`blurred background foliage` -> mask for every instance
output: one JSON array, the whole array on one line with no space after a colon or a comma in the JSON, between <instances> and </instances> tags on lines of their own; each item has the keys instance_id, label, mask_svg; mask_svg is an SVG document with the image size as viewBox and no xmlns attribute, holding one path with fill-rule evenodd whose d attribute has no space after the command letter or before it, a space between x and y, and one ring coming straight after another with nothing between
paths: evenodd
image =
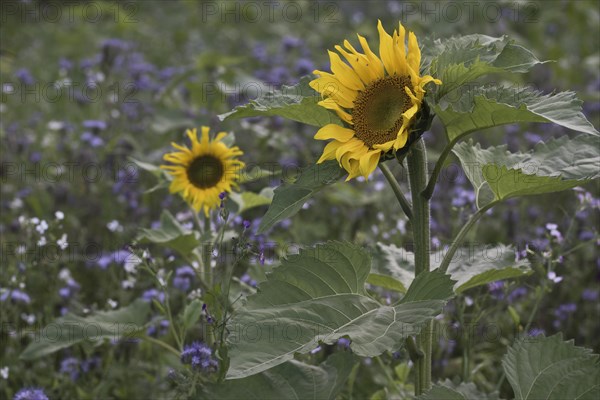
<instances>
[{"instance_id":1,"label":"blurred background foliage","mask_svg":"<svg viewBox=\"0 0 600 400\"><path fill-rule=\"evenodd\" d=\"M246 163L264 168L283 166L283 175L245 185L245 190L257 191L295 177L299 169L317 160L324 144L312 139L316 129L276 118L220 121L217 116L274 88L293 84L316 68L328 70L327 50L347 39L356 44L356 32L376 43L377 18L390 30L400 21L421 39L480 33L492 36L508 35L548 63L536 67L519 82L545 92L573 89L585 103L583 111L596 128L600 125L600 14L597 1L505 1L483 2L417 2L352 0L279 2L229 1L164 1L114 2L2 1L1 8L0 78L3 93L0 105L2 265L0 279L3 327L0 368L8 368L0 379L0 393L10 397L22 386L42 386L52 398L151 398L169 396L175 383L167 378L169 367L179 363L146 344L127 343L80 346L30 364L17 359L28 341L22 331L44 325L63 313L124 306L154 288L148 276L131 274L120 252L134 239L138 228L156 226L162 209L170 209L183 223L192 221L182 200L163 189L144 193L155 185L155 177L132 164L130 157L158 165L173 141L182 141L185 128L209 124L215 130L233 131ZM533 314L530 334L562 332L578 344L600 351L598 226L600 205L597 183L588 187L562 193L510 201L493 209L471 238L471 243L511 243L532 260L537 272L529 278L469 291L448 306L443 322L457 331L473 325L498 327L500 333L492 340L476 330L469 343L459 336L441 339L436 351L435 376L451 378L461 374L460 361L468 347L477 368L471 378L484 390L494 389L500 377L498 365L505 348ZM372 246L379 241L400 246L410 243L410 231L379 171L367 182L340 183L316 196L294 219L284 221L266 235L252 235L258 245L274 249L266 264L290 247L332 239L350 240ZM432 204L433 242L436 247L446 245L474 209L474 194L454 159L443 173ZM565 134L561 127L538 125L510 126L473 135L483 145L506 143L512 151L529 149L541 140ZM366 359L355 387L355 398L368 398L387 384L382 366ZM424 135L433 161L443 146L441 126L436 124ZM185 266L175 255L158 251L152 254L170 271ZM254 233L266 207L245 212ZM390 355L383 363L396 366L399 381L404 375L401 362ZM39 242L55 243L64 238L69 246L62 251ZM249 282L261 273L239 270L237 275ZM182 303L188 290L175 289L174 301ZM405 170L394 168L407 191ZM232 230L242 231L240 216L231 223ZM551 295L538 294L539 286L551 289ZM495 83L514 78L496 75Z\"/></svg>"}]
</instances>

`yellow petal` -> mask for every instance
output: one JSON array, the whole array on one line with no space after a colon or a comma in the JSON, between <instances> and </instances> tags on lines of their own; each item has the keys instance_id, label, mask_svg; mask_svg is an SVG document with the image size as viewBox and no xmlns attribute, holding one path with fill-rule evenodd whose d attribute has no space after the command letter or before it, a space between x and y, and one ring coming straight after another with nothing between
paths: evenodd
<instances>
[{"instance_id":1,"label":"yellow petal","mask_svg":"<svg viewBox=\"0 0 600 400\"><path fill-rule=\"evenodd\" d=\"M361 156L360 161L360 174L366 178L374 171L378 164L380 158L381 152L380 150L371 150Z\"/></svg>"},{"instance_id":2,"label":"yellow petal","mask_svg":"<svg viewBox=\"0 0 600 400\"><path fill-rule=\"evenodd\" d=\"M343 156L347 153L349 152L353 152L358 150L365 145L364 144L363 142L357 139L353 139L349 141L341 144L337 149L335 153L336 159L341 162Z\"/></svg>"},{"instance_id":3,"label":"yellow petal","mask_svg":"<svg viewBox=\"0 0 600 400\"><path fill-rule=\"evenodd\" d=\"M381 61L377 56L370 48L365 38L359 35L357 35L362 48L366 56L369 61L369 67L375 70L377 77L382 78L384 77L384 69L383 65Z\"/></svg>"},{"instance_id":4,"label":"yellow petal","mask_svg":"<svg viewBox=\"0 0 600 400\"><path fill-rule=\"evenodd\" d=\"M340 142L346 142L355 136L355 132L350 129L342 127L336 124L328 124L323 127L315 134L314 138L318 140L323 140L334 139Z\"/></svg>"},{"instance_id":5,"label":"yellow petal","mask_svg":"<svg viewBox=\"0 0 600 400\"><path fill-rule=\"evenodd\" d=\"M328 51L330 59L331 70L335 76L342 84L351 89L356 90L363 90L364 86L356 73L349 65L342 61L338 54L331 51Z\"/></svg>"},{"instance_id":6,"label":"yellow petal","mask_svg":"<svg viewBox=\"0 0 600 400\"><path fill-rule=\"evenodd\" d=\"M404 147L408 139L408 133L406 130L402 131L402 128L393 146L395 150L397 150Z\"/></svg>"},{"instance_id":7,"label":"yellow petal","mask_svg":"<svg viewBox=\"0 0 600 400\"><path fill-rule=\"evenodd\" d=\"M382 144L377 144L373 145L373 148L376 149L380 150L384 152L385 152L389 151L392 147L395 141L395 139L390 141L389 141Z\"/></svg>"},{"instance_id":8,"label":"yellow petal","mask_svg":"<svg viewBox=\"0 0 600 400\"><path fill-rule=\"evenodd\" d=\"M345 98L353 102L357 98L358 92L343 85L337 77L328 73L323 73L320 77L311 81L308 85L316 91L326 96L333 94L334 96L338 93Z\"/></svg>"},{"instance_id":9,"label":"yellow petal","mask_svg":"<svg viewBox=\"0 0 600 400\"><path fill-rule=\"evenodd\" d=\"M393 75L397 73L395 60L394 59L394 53L393 42L392 38L385 30L380 20L378 22L378 29L380 37L380 47L379 51L381 59L388 74Z\"/></svg>"},{"instance_id":10,"label":"yellow petal","mask_svg":"<svg viewBox=\"0 0 600 400\"><path fill-rule=\"evenodd\" d=\"M227 134L226 132L219 132L214 140L214 142L219 142L228 135Z\"/></svg>"},{"instance_id":11,"label":"yellow petal","mask_svg":"<svg viewBox=\"0 0 600 400\"><path fill-rule=\"evenodd\" d=\"M322 106L325 108L335 111L338 116L344 121L347 123L352 125L352 116L345 111L336 103L334 99L329 98L318 102L318 105Z\"/></svg>"},{"instance_id":12,"label":"yellow petal","mask_svg":"<svg viewBox=\"0 0 600 400\"><path fill-rule=\"evenodd\" d=\"M209 127L203 126L201 129L202 134L201 139L201 143L200 141L201 146L208 146L209 142Z\"/></svg>"},{"instance_id":13,"label":"yellow petal","mask_svg":"<svg viewBox=\"0 0 600 400\"><path fill-rule=\"evenodd\" d=\"M365 55L359 53L352 47L348 40L344 41L344 45L349 49L350 53L337 44L334 48L343 55L349 63L365 85L367 85L377 79L378 77L375 69L371 68L369 61Z\"/></svg>"},{"instance_id":14,"label":"yellow petal","mask_svg":"<svg viewBox=\"0 0 600 400\"><path fill-rule=\"evenodd\" d=\"M416 73L420 73L421 53L418 44L416 36L413 32L409 32L408 45L408 54L407 56L408 64Z\"/></svg>"},{"instance_id":15,"label":"yellow petal","mask_svg":"<svg viewBox=\"0 0 600 400\"><path fill-rule=\"evenodd\" d=\"M326 160L330 160L335 158L335 154L337 150L340 146L344 144L343 142L333 141L326 145L323 151L323 153L319 160L318 159L317 164L319 164Z\"/></svg>"}]
</instances>

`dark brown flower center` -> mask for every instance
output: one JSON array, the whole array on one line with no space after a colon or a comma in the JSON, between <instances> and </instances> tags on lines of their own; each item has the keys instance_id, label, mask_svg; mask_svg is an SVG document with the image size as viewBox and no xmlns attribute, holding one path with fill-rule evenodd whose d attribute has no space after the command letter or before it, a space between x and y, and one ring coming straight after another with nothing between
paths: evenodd
<instances>
[{"instance_id":1,"label":"dark brown flower center","mask_svg":"<svg viewBox=\"0 0 600 400\"><path fill-rule=\"evenodd\" d=\"M355 101L352 116L356 136L371 148L376 144L382 144L396 139L403 122L402 114L412 106L411 98L405 93L405 87L411 87L411 80L409 76L399 76L395 75L385 77L372 83L359 93Z\"/></svg>"},{"instance_id":2,"label":"dark brown flower center","mask_svg":"<svg viewBox=\"0 0 600 400\"><path fill-rule=\"evenodd\" d=\"M188 178L193 185L201 189L204 189L216 186L220 182L224 172L224 167L220 159L211 155L203 155L193 160L191 164L187 168L187 174Z\"/></svg>"}]
</instances>

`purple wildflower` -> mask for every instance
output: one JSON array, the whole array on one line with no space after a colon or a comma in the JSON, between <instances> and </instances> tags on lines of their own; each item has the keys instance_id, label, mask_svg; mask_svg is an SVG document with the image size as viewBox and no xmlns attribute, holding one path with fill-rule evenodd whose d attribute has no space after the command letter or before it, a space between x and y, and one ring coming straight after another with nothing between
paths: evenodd
<instances>
[{"instance_id":1,"label":"purple wildflower","mask_svg":"<svg viewBox=\"0 0 600 400\"><path fill-rule=\"evenodd\" d=\"M192 368L197 371L213 372L217 370L218 364L216 360L212 358L212 350L206 344L199 342L194 342L190 345L185 345L181 355L181 362L184 364L191 364Z\"/></svg>"},{"instance_id":2,"label":"purple wildflower","mask_svg":"<svg viewBox=\"0 0 600 400\"><path fill-rule=\"evenodd\" d=\"M42 389L34 388L23 388L17 392L13 398L13 400L48 400L48 398Z\"/></svg>"}]
</instances>

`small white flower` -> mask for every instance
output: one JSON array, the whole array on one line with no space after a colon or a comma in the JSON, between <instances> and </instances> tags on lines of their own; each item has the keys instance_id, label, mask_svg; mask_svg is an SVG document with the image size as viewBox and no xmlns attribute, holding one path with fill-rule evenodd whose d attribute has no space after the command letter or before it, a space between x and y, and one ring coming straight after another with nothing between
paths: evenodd
<instances>
[{"instance_id":1,"label":"small white flower","mask_svg":"<svg viewBox=\"0 0 600 400\"><path fill-rule=\"evenodd\" d=\"M14 210L22 208L23 204L23 202L20 198L16 198L10 203L9 207Z\"/></svg>"},{"instance_id":2,"label":"small white flower","mask_svg":"<svg viewBox=\"0 0 600 400\"><path fill-rule=\"evenodd\" d=\"M67 238L67 234L65 233L63 233L63 234L59 240L57 241L57 245L59 246L61 250L65 250L68 246Z\"/></svg>"},{"instance_id":3,"label":"small white flower","mask_svg":"<svg viewBox=\"0 0 600 400\"><path fill-rule=\"evenodd\" d=\"M3 379L7 380L9 376L9 367L4 367L0 369L0 375Z\"/></svg>"},{"instance_id":4,"label":"small white flower","mask_svg":"<svg viewBox=\"0 0 600 400\"><path fill-rule=\"evenodd\" d=\"M114 309L118 307L118 302L109 298L108 300L107 298L107 302L112 309Z\"/></svg>"},{"instance_id":5,"label":"small white flower","mask_svg":"<svg viewBox=\"0 0 600 400\"><path fill-rule=\"evenodd\" d=\"M557 275L554 271L550 271L547 275L548 279L549 279L555 283L558 283L562 281L563 279L563 277Z\"/></svg>"},{"instance_id":6,"label":"small white flower","mask_svg":"<svg viewBox=\"0 0 600 400\"><path fill-rule=\"evenodd\" d=\"M63 220L64 218L64 213L61 211L56 211L55 214L56 219L59 220Z\"/></svg>"},{"instance_id":7,"label":"small white flower","mask_svg":"<svg viewBox=\"0 0 600 400\"><path fill-rule=\"evenodd\" d=\"M60 279L64 281L68 281L72 279L70 271L66 268L62 268L58 275L59 279Z\"/></svg>"},{"instance_id":8,"label":"small white flower","mask_svg":"<svg viewBox=\"0 0 600 400\"><path fill-rule=\"evenodd\" d=\"M123 280L121 283L121 287L124 289L130 289L135 287L136 282L136 278L131 276L126 279L128 280Z\"/></svg>"},{"instance_id":9,"label":"small white flower","mask_svg":"<svg viewBox=\"0 0 600 400\"><path fill-rule=\"evenodd\" d=\"M111 221L106 225L108 229L112 232L122 232L123 230L123 228L117 220L112 220L114 221Z\"/></svg>"},{"instance_id":10,"label":"small white flower","mask_svg":"<svg viewBox=\"0 0 600 400\"><path fill-rule=\"evenodd\" d=\"M465 299L465 304L469 307L473 305L474 303L473 299L471 297L467 296L465 296L464 301Z\"/></svg>"},{"instance_id":11,"label":"small white flower","mask_svg":"<svg viewBox=\"0 0 600 400\"><path fill-rule=\"evenodd\" d=\"M138 256L132 253L130 253L125 260L124 265L124 267L125 271L131 274L135 274L137 271L137 267L142 261Z\"/></svg>"},{"instance_id":12,"label":"small white flower","mask_svg":"<svg viewBox=\"0 0 600 400\"><path fill-rule=\"evenodd\" d=\"M26 253L27 249L25 245L19 245L16 249L16 254L21 255Z\"/></svg>"},{"instance_id":13,"label":"small white flower","mask_svg":"<svg viewBox=\"0 0 600 400\"><path fill-rule=\"evenodd\" d=\"M26 216L20 215L18 218L19 225L21 225L21 226L26 224L27 220L25 217Z\"/></svg>"},{"instance_id":14,"label":"small white flower","mask_svg":"<svg viewBox=\"0 0 600 400\"><path fill-rule=\"evenodd\" d=\"M24 282L20 282L22 283L18 283L20 284L18 285L20 289L25 289L26 286Z\"/></svg>"},{"instance_id":15,"label":"small white flower","mask_svg":"<svg viewBox=\"0 0 600 400\"><path fill-rule=\"evenodd\" d=\"M36 319L35 315L33 314L27 314L23 313L22 312L21 317L28 325L31 325L35 323Z\"/></svg>"},{"instance_id":16,"label":"small white flower","mask_svg":"<svg viewBox=\"0 0 600 400\"><path fill-rule=\"evenodd\" d=\"M39 223L38 225L37 223L36 230L37 230L39 234L43 235L46 231L48 229L48 225L46 221L45 220L41 220Z\"/></svg>"},{"instance_id":17,"label":"small white flower","mask_svg":"<svg viewBox=\"0 0 600 400\"><path fill-rule=\"evenodd\" d=\"M30 222L35 225L39 224L40 220L38 219L40 218L34 217L30 219Z\"/></svg>"},{"instance_id":18,"label":"small white flower","mask_svg":"<svg viewBox=\"0 0 600 400\"><path fill-rule=\"evenodd\" d=\"M55 131L63 129L64 125L65 124L61 121L49 121L47 127L51 130L55 130Z\"/></svg>"},{"instance_id":19,"label":"small white flower","mask_svg":"<svg viewBox=\"0 0 600 400\"><path fill-rule=\"evenodd\" d=\"M46 237L44 236L43 236L38 240L37 245L41 247L45 246L47 243Z\"/></svg>"}]
</instances>

